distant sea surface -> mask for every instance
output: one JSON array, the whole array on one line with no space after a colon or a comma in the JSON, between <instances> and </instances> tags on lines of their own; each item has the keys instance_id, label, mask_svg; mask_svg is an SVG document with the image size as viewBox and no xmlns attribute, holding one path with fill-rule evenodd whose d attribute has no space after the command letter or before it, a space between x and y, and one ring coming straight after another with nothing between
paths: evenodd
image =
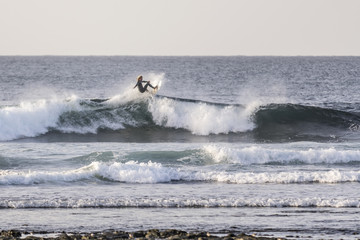
<instances>
[{"instance_id":1,"label":"distant sea surface","mask_svg":"<svg viewBox=\"0 0 360 240\"><path fill-rule=\"evenodd\" d=\"M129 231L173 228L188 231L208 231L215 234L224 234L230 232L303 239L349 239L360 238L360 83L360 57L102 57L3 57L0 61L0 229L54 232L84 232L114 229ZM151 90L143 95L134 87L140 74L153 85L160 85L155 96Z\"/></svg>"}]
</instances>

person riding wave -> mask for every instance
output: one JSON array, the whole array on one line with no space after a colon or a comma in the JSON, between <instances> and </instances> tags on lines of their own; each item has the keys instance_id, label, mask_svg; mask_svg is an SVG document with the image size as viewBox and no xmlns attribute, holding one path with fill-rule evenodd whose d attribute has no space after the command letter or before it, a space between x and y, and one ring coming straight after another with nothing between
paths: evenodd
<instances>
[{"instance_id":1,"label":"person riding wave","mask_svg":"<svg viewBox=\"0 0 360 240\"><path fill-rule=\"evenodd\" d=\"M134 88L138 87L138 89L141 93L145 93L143 92L148 91L147 88L149 86L154 89L156 90L159 87L157 86L153 87L150 83L150 81L143 81L143 79L142 75L141 75L137 77L137 82L135 86L134 87ZM143 87L142 83L146 83Z\"/></svg>"}]
</instances>

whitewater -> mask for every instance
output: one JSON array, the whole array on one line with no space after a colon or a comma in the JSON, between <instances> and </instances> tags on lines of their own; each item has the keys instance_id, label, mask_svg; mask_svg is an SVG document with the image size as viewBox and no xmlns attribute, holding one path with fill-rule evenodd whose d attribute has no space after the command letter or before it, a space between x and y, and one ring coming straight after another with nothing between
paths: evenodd
<instances>
[{"instance_id":1,"label":"whitewater","mask_svg":"<svg viewBox=\"0 0 360 240\"><path fill-rule=\"evenodd\" d=\"M35 137L53 131L58 131L62 133L79 133L81 134L92 133L96 134L100 129L108 129L115 130L127 128L136 128L148 126L155 126L167 128L185 129L196 135L204 135L235 132L243 132L253 129L253 124L249 121L250 115L250 110L239 106L227 105L229 106L218 106L212 104L200 102L189 103L183 100L175 99L164 97L160 98L156 96L149 95L145 98L135 91L131 91L128 97L126 93L123 95L118 95L109 99L96 99L92 100L80 99L74 95L69 98L63 99L38 100L33 102L22 102L18 105L4 107L0 109L0 118L2 127L0 140L5 141L28 137ZM126 103L123 99L129 99Z\"/></svg>"},{"instance_id":2,"label":"whitewater","mask_svg":"<svg viewBox=\"0 0 360 240\"><path fill-rule=\"evenodd\" d=\"M207 231L214 234L243 233L265 236L308 239L350 239L359 238L358 216L360 212L360 198L358 188L360 181L360 105L358 100L360 71L360 58L355 57L23 57L0 57L0 89L2 93L0 105L0 230L17 229L23 231L48 232L84 232L114 230L131 231L174 228L187 231ZM161 89L155 95L150 92L142 94L133 88L140 73L154 85L159 84Z\"/></svg>"}]
</instances>

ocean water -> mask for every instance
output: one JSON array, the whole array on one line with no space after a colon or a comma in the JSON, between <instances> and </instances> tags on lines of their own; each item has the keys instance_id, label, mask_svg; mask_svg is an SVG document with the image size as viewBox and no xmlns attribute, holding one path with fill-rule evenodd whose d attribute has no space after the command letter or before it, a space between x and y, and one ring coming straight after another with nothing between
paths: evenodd
<instances>
[{"instance_id":1,"label":"ocean water","mask_svg":"<svg viewBox=\"0 0 360 240\"><path fill-rule=\"evenodd\" d=\"M114 229L132 231L156 228L163 229L174 228L189 231L208 231L215 234L236 233L242 232L264 236L310 239L360 239L360 131L360 57L51 57L18 57L0 57L0 168L0 230L17 229L27 231L66 232L84 232ZM158 94L146 93L142 94L133 88L138 74L160 87Z\"/></svg>"}]
</instances>

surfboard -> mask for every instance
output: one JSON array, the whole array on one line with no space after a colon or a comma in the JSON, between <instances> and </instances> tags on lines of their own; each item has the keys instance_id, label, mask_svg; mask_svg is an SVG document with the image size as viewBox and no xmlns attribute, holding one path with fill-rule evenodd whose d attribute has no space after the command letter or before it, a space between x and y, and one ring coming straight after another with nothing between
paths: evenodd
<instances>
[{"instance_id":1,"label":"surfboard","mask_svg":"<svg viewBox=\"0 0 360 240\"><path fill-rule=\"evenodd\" d=\"M157 93L161 86L161 81L159 81L156 86L158 88L152 89L151 93L154 95Z\"/></svg>"},{"instance_id":2,"label":"surfboard","mask_svg":"<svg viewBox=\"0 0 360 240\"><path fill-rule=\"evenodd\" d=\"M156 94L159 89L160 88L156 88L154 89L153 89L151 93L154 95Z\"/></svg>"}]
</instances>

